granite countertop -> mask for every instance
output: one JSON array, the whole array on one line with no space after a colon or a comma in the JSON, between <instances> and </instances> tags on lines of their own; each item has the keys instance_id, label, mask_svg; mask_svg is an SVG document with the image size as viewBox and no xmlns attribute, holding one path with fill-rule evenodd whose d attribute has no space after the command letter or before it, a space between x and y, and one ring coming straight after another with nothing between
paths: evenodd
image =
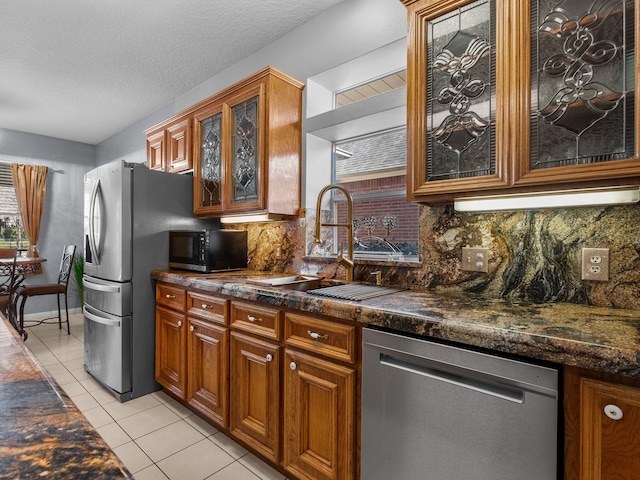
<instances>
[{"instance_id":1,"label":"granite countertop","mask_svg":"<svg viewBox=\"0 0 640 480\"><path fill-rule=\"evenodd\" d=\"M172 270L159 270L151 273L154 279L208 292L290 308L314 314L321 314L349 321L391 329L395 331L435 338L551 362L640 378L640 310L625 310L564 303L516 303L499 299L492 299L468 293L458 294L408 290L362 301L336 300L280 288L258 286L245 282L248 277L269 275L268 273L247 271L204 275Z\"/></svg>"},{"instance_id":2,"label":"granite countertop","mask_svg":"<svg viewBox=\"0 0 640 480\"><path fill-rule=\"evenodd\" d=\"M97 432L66 395L30 355L15 331L4 318L0 318L0 437L0 479L38 478L107 480L133 478L121 462Z\"/></svg>"}]
</instances>

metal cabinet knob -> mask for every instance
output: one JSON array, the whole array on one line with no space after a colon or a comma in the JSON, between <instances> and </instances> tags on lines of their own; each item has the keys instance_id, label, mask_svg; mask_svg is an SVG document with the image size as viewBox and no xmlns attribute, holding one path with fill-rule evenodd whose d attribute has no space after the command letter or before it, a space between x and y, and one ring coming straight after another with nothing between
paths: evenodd
<instances>
[{"instance_id":1,"label":"metal cabinet knob","mask_svg":"<svg viewBox=\"0 0 640 480\"><path fill-rule=\"evenodd\" d=\"M191 332L195 331L195 327L196 326L192 325L191 324L190 329Z\"/></svg>"},{"instance_id":2,"label":"metal cabinet knob","mask_svg":"<svg viewBox=\"0 0 640 480\"><path fill-rule=\"evenodd\" d=\"M174 299L177 297L174 295L170 294L166 294L165 297L167 299Z\"/></svg>"},{"instance_id":3,"label":"metal cabinet knob","mask_svg":"<svg viewBox=\"0 0 640 480\"><path fill-rule=\"evenodd\" d=\"M296 370L297 366L295 362L291 362L290 365L290 369L292 370Z\"/></svg>"},{"instance_id":4,"label":"metal cabinet knob","mask_svg":"<svg viewBox=\"0 0 640 480\"><path fill-rule=\"evenodd\" d=\"M264 320L260 317L256 317L251 315L247 315L247 320L251 322L255 322L262 323L263 321Z\"/></svg>"},{"instance_id":5,"label":"metal cabinet knob","mask_svg":"<svg viewBox=\"0 0 640 480\"><path fill-rule=\"evenodd\" d=\"M183 322L182 321L178 321L177 324L178 327L181 327Z\"/></svg>"},{"instance_id":6,"label":"metal cabinet knob","mask_svg":"<svg viewBox=\"0 0 640 480\"><path fill-rule=\"evenodd\" d=\"M203 303L201 307L203 309L213 309L214 307L214 305L205 304Z\"/></svg>"},{"instance_id":7,"label":"metal cabinet knob","mask_svg":"<svg viewBox=\"0 0 640 480\"><path fill-rule=\"evenodd\" d=\"M616 405L612 404L609 404L604 407L604 412L606 416L613 420L618 420L622 419L623 415L623 410L622 412L621 408Z\"/></svg>"},{"instance_id":8,"label":"metal cabinet knob","mask_svg":"<svg viewBox=\"0 0 640 480\"><path fill-rule=\"evenodd\" d=\"M265 356L267 362L271 362L273 360L273 356L271 354L267 354L266 357Z\"/></svg>"}]
</instances>

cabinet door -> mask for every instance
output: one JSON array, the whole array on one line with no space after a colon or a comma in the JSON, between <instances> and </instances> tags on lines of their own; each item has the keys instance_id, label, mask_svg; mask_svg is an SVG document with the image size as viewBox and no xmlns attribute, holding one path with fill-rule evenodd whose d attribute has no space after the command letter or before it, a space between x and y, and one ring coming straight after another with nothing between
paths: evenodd
<instances>
[{"instance_id":1,"label":"cabinet door","mask_svg":"<svg viewBox=\"0 0 640 480\"><path fill-rule=\"evenodd\" d=\"M300 479L319 480L339 479L346 480L355 478L355 423L356 373L355 369L316 358L287 349L285 353L284 406L284 467Z\"/></svg>"},{"instance_id":2,"label":"cabinet door","mask_svg":"<svg viewBox=\"0 0 640 480\"><path fill-rule=\"evenodd\" d=\"M250 445L266 457L277 463L280 456L279 440L280 384L280 357L281 347L275 344L235 332L231 332L230 413L230 429L233 434Z\"/></svg>"},{"instance_id":3,"label":"cabinet door","mask_svg":"<svg viewBox=\"0 0 640 480\"><path fill-rule=\"evenodd\" d=\"M156 365L155 372L157 382L180 398L185 400L187 375L186 366L186 353L187 341L185 319L185 315L181 313L172 311L162 307L156 307Z\"/></svg>"},{"instance_id":4,"label":"cabinet door","mask_svg":"<svg viewBox=\"0 0 640 480\"><path fill-rule=\"evenodd\" d=\"M504 116L508 100L504 95L503 83L507 77L508 69L495 59L501 55L507 21L503 9L496 9L496 0L454 1L422 0L409 6L409 59L407 71L408 143L408 156L407 195L409 200L423 199L427 196L493 189L506 186L509 182L508 159L504 146L508 138Z\"/></svg>"},{"instance_id":5,"label":"cabinet door","mask_svg":"<svg viewBox=\"0 0 640 480\"><path fill-rule=\"evenodd\" d=\"M640 388L620 385L583 378L580 385L581 406L580 439L582 451L580 480L605 480L609 479L624 480L637 479L640 471Z\"/></svg>"},{"instance_id":6,"label":"cabinet door","mask_svg":"<svg viewBox=\"0 0 640 480\"><path fill-rule=\"evenodd\" d=\"M167 168L170 173L181 173L191 171L193 167L192 157L191 130L191 119L187 118L167 127Z\"/></svg>"},{"instance_id":7,"label":"cabinet door","mask_svg":"<svg viewBox=\"0 0 640 480\"><path fill-rule=\"evenodd\" d=\"M149 169L164 171L166 170L166 166L165 157L166 159L165 150L166 146L165 133L164 129L162 130L148 135L147 140L147 165Z\"/></svg>"},{"instance_id":8,"label":"cabinet door","mask_svg":"<svg viewBox=\"0 0 640 480\"><path fill-rule=\"evenodd\" d=\"M224 428L228 427L228 403L229 333L228 328L217 326L205 321L189 317L188 352L188 391L187 400L190 405Z\"/></svg>"},{"instance_id":9,"label":"cabinet door","mask_svg":"<svg viewBox=\"0 0 640 480\"><path fill-rule=\"evenodd\" d=\"M635 43L640 26L631 20L635 17L637 22L636 2L628 0L616 2L549 2L538 0L531 2L531 9L524 8L515 16L513 45L516 50L514 68L516 82L512 86L516 93L513 104L521 109L512 111L513 138L517 138L520 151L514 153L517 160L516 185L547 184L566 182L605 182L609 184L620 184L620 178L640 175L640 167L637 154L638 117L636 112L638 56L635 52Z\"/></svg>"},{"instance_id":10,"label":"cabinet door","mask_svg":"<svg viewBox=\"0 0 640 480\"><path fill-rule=\"evenodd\" d=\"M223 165L225 154L223 147L225 130L223 126L223 105L219 103L211 106L196 114L194 124L194 136L197 147L195 150L194 167L194 214L200 215L218 213L222 212L223 204Z\"/></svg>"},{"instance_id":11,"label":"cabinet door","mask_svg":"<svg viewBox=\"0 0 640 480\"><path fill-rule=\"evenodd\" d=\"M238 211L259 210L264 208L265 202L263 163L265 135L264 134L264 86L260 84L241 93L226 102L229 108L230 135L228 139L229 157L228 172L226 177L228 189L227 193L228 203L225 210L231 212Z\"/></svg>"}]
</instances>

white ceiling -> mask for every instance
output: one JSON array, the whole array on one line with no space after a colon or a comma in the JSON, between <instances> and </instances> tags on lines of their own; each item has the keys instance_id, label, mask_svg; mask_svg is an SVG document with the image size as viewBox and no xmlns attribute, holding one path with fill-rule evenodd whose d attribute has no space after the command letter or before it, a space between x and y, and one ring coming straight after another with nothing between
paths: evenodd
<instances>
[{"instance_id":1,"label":"white ceiling","mask_svg":"<svg viewBox=\"0 0 640 480\"><path fill-rule=\"evenodd\" d=\"M156 111L187 91L298 27L320 12L338 4L343 0L101 0L4 0L0 17L0 127L92 144L97 144L138 120Z\"/></svg>"}]
</instances>

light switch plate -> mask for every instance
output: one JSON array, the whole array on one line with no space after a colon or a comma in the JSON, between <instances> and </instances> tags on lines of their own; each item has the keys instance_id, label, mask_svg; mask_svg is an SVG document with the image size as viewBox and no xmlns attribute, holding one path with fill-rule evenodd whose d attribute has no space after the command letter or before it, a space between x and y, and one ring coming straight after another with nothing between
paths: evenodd
<instances>
[{"instance_id":1,"label":"light switch plate","mask_svg":"<svg viewBox=\"0 0 640 480\"><path fill-rule=\"evenodd\" d=\"M476 247L463 247L462 250L461 269L464 271L470 271L487 273L488 269L488 258L489 252L488 248Z\"/></svg>"},{"instance_id":2,"label":"light switch plate","mask_svg":"<svg viewBox=\"0 0 640 480\"><path fill-rule=\"evenodd\" d=\"M609 281L609 248L582 248L582 280L599 281Z\"/></svg>"}]
</instances>

